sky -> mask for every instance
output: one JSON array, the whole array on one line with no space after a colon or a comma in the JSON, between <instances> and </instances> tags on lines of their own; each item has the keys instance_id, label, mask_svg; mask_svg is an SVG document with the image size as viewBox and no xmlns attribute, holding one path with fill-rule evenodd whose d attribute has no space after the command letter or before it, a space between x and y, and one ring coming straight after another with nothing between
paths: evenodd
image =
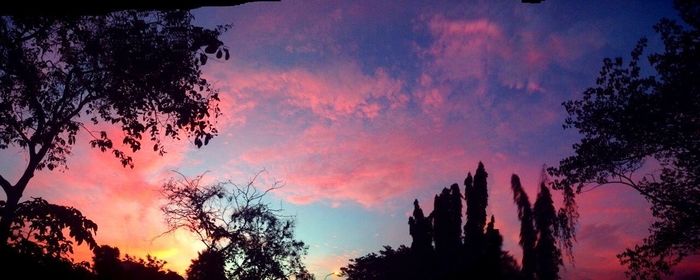
<instances>
[{"instance_id":1,"label":"sky","mask_svg":"<svg viewBox=\"0 0 700 280\"><path fill-rule=\"evenodd\" d=\"M167 267L182 273L202 247L191 234L182 231L160 236L166 229L160 207L164 202L158 190L176 171L192 177L204 173L209 182L224 180L245 183L262 170L256 182L262 188L279 180L284 187L273 192L268 200L296 218L296 237L310 246L305 262L318 279L337 270L351 259L381 249L383 245L411 245L407 221L417 198L426 212L432 211L432 197L444 187L461 181L483 161L488 173L489 211L504 237L504 248L520 259L519 224L509 185L511 174L519 174L530 197L535 198L542 165L553 166L570 153L578 135L561 127L566 114L560 103L580 97L584 89L593 85L605 57L627 56L641 36L650 37L650 49L659 49L659 41L651 26L662 17L677 18L670 1L548 1L535 5L511 1L290 1L246 4L233 7L202 8L194 11L196 24L209 27L221 24L233 24L221 39L232 53L229 61L209 59L203 75L220 91L222 115L218 120L219 135L199 150L189 140L168 141L164 157L145 150L134 154L135 169L124 168L110 154L89 148L87 135L81 134L65 171L39 171L25 193L25 198L41 196L54 203L74 206L99 225L97 243L118 246L122 252L137 256L151 254L168 262ZM636 193L620 186L606 186L582 194L578 200L581 217L574 249L575 263L566 262L564 279L620 279L625 271L614 255L643 240L652 221L647 203ZM27 159L23 151L3 150L0 165L2 174L19 174ZM700 273L700 257L691 257L677 268L677 277ZM90 258L86 248L79 248L75 258Z\"/></svg>"}]
</instances>

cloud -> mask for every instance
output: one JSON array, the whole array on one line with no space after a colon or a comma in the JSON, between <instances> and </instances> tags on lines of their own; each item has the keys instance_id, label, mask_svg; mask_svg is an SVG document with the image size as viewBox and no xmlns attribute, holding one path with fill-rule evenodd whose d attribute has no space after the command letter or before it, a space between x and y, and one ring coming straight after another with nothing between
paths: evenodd
<instances>
[{"instance_id":1,"label":"cloud","mask_svg":"<svg viewBox=\"0 0 700 280\"><path fill-rule=\"evenodd\" d=\"M165 180L173 175L170 170L186 166L185 155L190 150L188 141L165 141L167 152L164 156L159 156L156 152L146 149L133 154L135 169L123 168L118 160L109 152L104 153L90 147L87 143L90 138L86 133L80 133L72 154L69 158L67 171L61 172L39 171L24 194L25 198L40 196L53 203L75 207L85 216L98 224L97 243L119 247L122 252L141 257L150 254L158 256L174 265L178 269L186 267L185 261L196 255L197 243L192 236L182 233L178 233L155 239L166 230L160 210L161 197L159 192L160 186ZM93 254L83 246L76 251L76 260L90 260ZM108 134L114 137L120 133L115 129L108 129ZM153 145L146 139L141 145L148 147ZM119 143L116 148L126 148Z\"/></svg>"},{"instance_id":2,"label":"cloud","mask_svg":"<svg viewBox=\"0 0 700 280\"><path fill-rule=\"evenodd\" d=\"M419 49L422 53L430 58L431 62L428 69L432 75L439 77L443 82L466 81L472 80L478 84L477 90L481 96L491 89L490 80L504 87L529 92L546 92L546 75L552 66L571 68L573 63L585 54L601 48L603 44L600 34L593 32L586 32L575 26L565 30L556 32L541 29L533 30L535 26L513 24L519 20L512 20L507 23L499 19L484 18L462 19L451 19L439 14L429 16L424 16L428 31L433 38L432 43L426 48Z\"/></svg>"},{"instance_id":3,"label":"cloud","mask_svg":"<svg viewBox=\"0 0 700 280\"><path fill-rule=\"evenodd\" d=\"M227 82L219 86L225 109L224 113L231 111L236 115L247 112L263 104L274 104L279 105L276 109L285 109L284 113L292 115L294 110L307 110L317 117L332 120L351 117L370 118L377 116L382 110L404 105L407 100L402 91L403 87L402 81L392 78L385 70L380 68L369 74L362 73L357 64L351 61L335 63L316 70L296 68L285 70L259 69L248 70L244 69L227 69L219 68L220 72L215 77ZM243 103L243 108L237 105Z\"/></svg>"}]
</instances>

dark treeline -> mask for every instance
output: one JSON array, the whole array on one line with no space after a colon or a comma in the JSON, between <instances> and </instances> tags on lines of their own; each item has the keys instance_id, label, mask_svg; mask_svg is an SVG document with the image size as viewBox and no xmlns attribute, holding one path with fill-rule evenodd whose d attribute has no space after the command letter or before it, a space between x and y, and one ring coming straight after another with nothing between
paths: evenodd
<instances>
[{"instance_id":1,"label":"dark treeline","mask_svg":"<svg viewBox=\"0 0 700 280\"><path fill-rule=\"evenodd\" d=\"M373 253L351 260L347 267L340 268L344 275L351 279L505 279L542 280L559 279L559 267L563 265L561 252L557 245L557 215L550 192L543 179L534 205L532 205L516 174L512 176L511 183L514 201L518 209L518 217L521 222L520 244L524 253L520 265L509 252L502 250L503 238L499 230L495 226L496 216L487 214L488 198L487 172L480 162L473 176L469 172L464 182L464 194L457 183L443 189L434 199L434 210L427 217L415 199L413 213L408 222L412 242L410 248L403 245L396 249L386 246L378 253ZM462 227L463 216L466 220Z\"/></svg>"}]
</instances>

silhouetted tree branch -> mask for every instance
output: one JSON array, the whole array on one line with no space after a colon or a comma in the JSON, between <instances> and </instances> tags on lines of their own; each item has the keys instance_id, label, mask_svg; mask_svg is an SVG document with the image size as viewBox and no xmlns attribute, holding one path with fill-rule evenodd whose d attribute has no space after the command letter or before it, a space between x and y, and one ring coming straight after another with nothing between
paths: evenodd
<instances>
[{"instance_id":1,"label":"silhouetted tree branch","mask_svg":"<svg viewBox=\"0 0 700 280\"><path fill-rule=\"evenodd\" d=\"M205 7L220 6L233 6L251 2L277 2L274 0L203 0L197 1L191 0L169 1L158 0L154 1L133 1L103 0L98 3L88 2L76 2L72 5L67 6L64 2L59 3L55 2L46 2L39 5L31 2L18 2L13 5L7 5L0 8L0 15L14 15L35 16L39 15L48 16L68 16L91 15L102 15L117 11L128 10L136 10L140 11L155 10L159 10L163 11L168 10L184 9L189 10Z\"/></svg>"},{"instance_id":2,"label":"silhouetted tree branch","mask_svg":"<svg viewBox=\"0 0 700 280\"><path fill-rule=\"evenodd\" d=\"M18 204L15 219L11 225L12 234L10 236L9 243L12 248L22 254L39 256L44 255L51 258L62 258L70 261L69 254L73 254L73 242L65 236L66 232L79 245L86 243L92 250L98 246L93 237L97 230L97 224L83 216L81 212L74 208L52 204L41 198L35 198ZM5 207L5 201L0 201L0 208Z\"/></svg>"},{"instance_id":3,"label":"silhouetted tree branch","mask_svg":"<svg viewBox=\"0 0 700 280\"><path fill-rule=\"evenodd\" d=\"M280 187L277 183L267 189L261 190L255 187L255 178L242 186L229 181L203 185L203 175L190 179L184 176L177 180L173 179L163 186L163 193L168 202L161 208L171 231L183 228L197 235L207 248L193 264L191 271L199 271L198 266L207 263L201 257L219 253L224 259L226 276L230 279L286 279L293 276L300 277L310 277L302 261L307 249L304 243L293 238L294 223L292 218L280 215L281 210L271 208L265 199L269 192Z\"/></svg>"},{"instance_id":4,"label":"silhouetted tree branch","mask_svg":"<svg viewBox=\"0 0 700 280\"><path fill-rule=\"evenodd\" d=\"M121 11L99 16L67 17L0 17L0 149L15 148L27 152L27 163L17 180L0 176L0 185L8 198L0 216L0 247L6 244L18 204L31 179L38 170L65 167L79 130L89 125L108 124L120 129L121 141L128 151L117 148L105 130L89 142L92 147L111 152L124 166L133 166L132 157L127 153L141 150L144 137L154 143L153 150L161 154L166 153L162 141L167 138L178 139L184 136L192 139L197 148L207 144L217 133L212 120L219 115L217 92L211 88L210 83L201 77L201 67L210 55L229 58L228 50L218 38L227 27L223 26L213 30L191 25L192 16L188 11L175 10L164 12Z\"/></svg>"},{"instance_id":5,"label":"silhouetted tree branch","mask_svg":"<svg viewBox=\"0 0 700 280\"><path fill-rule=\"evenodd\" d=\"M700 190L700 83L700 35L699 26L700 6L697 1L677 0L675 4L687 26L667 19L660 20L653 28L661 35L664 51L646 56L653 72L648 76L643 74L642 59L647 40L642 38L631 53L631 60L625 64L622 58L605 59L595 86L587 89L581 99L565 102L564 106L569 115L564 124L565 128L576 129L583 137L574 147L574 155L561 160L558 166L547 171L556 178L552 187L564 191L565 208L560 217L567 232L572 233L578 217L576 210L575 196L585 190L608 184L627 186L641 194L650 204L655 221L650 228L651 233L643 243L618 255L622 263L628 265L628 277L639 279L651 279L671 274L671 268L687 255L699 253L700 247ZM640 176L632 176L644 169L655 170ZM569 240L575 235L569 234Z\"/></svg>"}]
</instances>

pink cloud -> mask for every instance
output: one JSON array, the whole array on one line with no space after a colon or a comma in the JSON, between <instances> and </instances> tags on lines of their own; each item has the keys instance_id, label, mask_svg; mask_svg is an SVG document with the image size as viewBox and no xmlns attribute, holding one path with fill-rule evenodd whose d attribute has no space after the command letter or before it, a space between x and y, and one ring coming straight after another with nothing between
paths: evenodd
<instances>
[{"instance_id":1,"label":"pink cloud","mask_svg":"<svg viewBox=\"0 0 700 280\"><path fill-rule=\"evenodd\" d=\"M180 233L155 239L166 230L159 208L161 201L159 190L162 183L174 174L169 171L187 165L185 154L190 150L188 141L165 141L167 152L163 157L146 148L133 154L135 169L124 168L111 153L90 148L87 143L90 138L86 133L80 133L72 154L69 158L68 169L63 172L38 171L23 197L42 196L52 203L75 207L87 217L99 225L96 238L99 244L118 246L123 253L143 257L147 254L155 255L171 263L171 268L182 272L197 251L197 242L190 236ZM92 254L86 247L82 246L76 252L75 259L80 260L91 260ZM118 140L119 131L115 129L107 129L110 136ZM142 142L142 147L152 147L150 141L146 140ZM117 148L124 149L123 144L115 144Z\"/></svg>"},{"instance_id":2,"label":"pink cloud","mask_svg":"<svg viewBox=\"0 0 700 280\"><path fill-rule=\"evenodd\" d=\"M469 20L461 19L450 19L438 14L427 19L425 23L434 39L432 44L423 52L431 58L432 73L444 81L476 79L479 85L475 90L482 96L488 89L489 80L493 75L501 85L511 88L528 92L542 92L547 90L542 85L546 78L543 73L552 65L569 68L572 61L575 61L588 52L602 47L600 35L594 32L575 32L581 30L568 30L564 32L546 32L529 30L530 26L509 26L507 31L499 19L479 18Z\"/></svg>"},{"instance_id":3,"label":"pink cloud","mask_svg":"<svg viewBox=\"0 0 700 280\"><path fill-rule=\"evenodd\" d=\"M261 70L229 69L219 68L215 77L227 82L220 85L224 117L230 113L237 119L246 119L245 115L261 103L282 103L283 113L291 114L296 110L307 110L319 117L331 120L351 117L372 118L377 116L383 109L401 107L408 101L403 92L403 82L391 77L384 69L377 69L371 74L365 74L361 72L358 65L352 62L345 62L323 67L317 70L303 70L298 68L287 70Z\"/></svg>"}]
</instances>

